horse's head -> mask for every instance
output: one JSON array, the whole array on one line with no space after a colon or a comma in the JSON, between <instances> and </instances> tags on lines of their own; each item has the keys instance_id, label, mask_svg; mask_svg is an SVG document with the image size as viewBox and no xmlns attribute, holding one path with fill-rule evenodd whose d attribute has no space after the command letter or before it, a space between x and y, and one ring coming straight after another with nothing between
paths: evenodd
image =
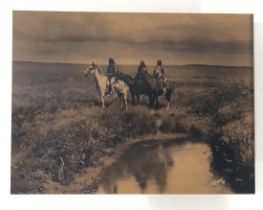
<instances>
[{"instance_id":1,"label":"horse's head","mask_svg":"<svg viewBox=\"0 0 263 210\"><path fill-rule=\"evenodd\" d=\"M118 80L116 76L113 76L110 81L111 84L116 83Z\"/></svg>"},{"instance_id":2,"label":"horse's head","mask_svg":"<svg viewBox=\"0 0 263 210\"><path fill-rule=\"evenodd\" d=\"M92 64L88 66L86 70L85 70L83 74L86 79L89 75L90 74L94 74L97 70L98 68L96 64L94 63L92 63Z\"/></svg>"}]
</instances>

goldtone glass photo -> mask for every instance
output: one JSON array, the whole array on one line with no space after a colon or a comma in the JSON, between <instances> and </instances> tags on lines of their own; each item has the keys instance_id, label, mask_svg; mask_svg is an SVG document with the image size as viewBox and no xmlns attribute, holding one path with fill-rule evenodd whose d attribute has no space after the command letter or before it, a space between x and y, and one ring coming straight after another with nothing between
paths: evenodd
<instances>
[{"instance_id":1,"label":"goldtone glass photo","mask_svg":"<svg viewBox=\"0 0 263 210\"><path fill-rule=\"evenodd\" d=\"M254 115L253 42L253 14L192 14L67 12L13 11L13 46L12 111L11 194L218 194L255 193Z\"/></svg>"}]
</instances>

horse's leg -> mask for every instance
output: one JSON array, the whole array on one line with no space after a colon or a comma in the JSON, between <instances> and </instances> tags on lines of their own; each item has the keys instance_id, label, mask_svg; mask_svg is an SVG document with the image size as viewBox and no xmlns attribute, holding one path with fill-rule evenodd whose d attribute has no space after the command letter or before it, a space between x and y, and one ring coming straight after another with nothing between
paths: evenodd
<instances>
[{"instance_id":1,"label":"horse's leg","mask_svg":"<svg viewBox=\"0 0 263 210\"><path fill-rule=\"evenodd\" d=\"M167 106L166 109L169 110L170 106L170 102L167 102Z\"/></svg>"},{"instance_id":2,"label":"horse's leg","mask_svg":"<svg viewBox=\"0 0 263 210\"><path fill-rule=\"evenodd\" d=\"M137 105L141 104L140 103L140 95L135 96L137 97Z\"/></svg>"},{"instance_id":3,"label":"horse's leg","mask_svg":"<svg viewBox=\"0 0 263 210\"><path fill-rule=\"evenodd\" d=\"M120 101L120 107L122 108L123 107L122 98L122 94L120 93L118 93L119 103Z\"/></svg>"},{"instance_id":4,"label":"horse's leg","mask_svg":"<svg viewBox=\"0 0 263 210\"><path fill-rule=\"evenodd\" d=\"M137 105L135 103L135 99L134 94L131 94L132 100L132 104L135 105Z\"/></svg>"},{"instance_id":5,"label":"horse's leg","mask_svg":"<svg viewBox=\"0 0 263 210\"><path fill-rule=\"evenodd\" d=\"M133 91L130 91L131 96L132 100L132 104L135 105L135 96L133 95L135 95Z\"/></svg>"},{"instance_id":6,"label":"horse's leg","mask_svg":"<svg viewBox=\"0 0 263 210\"><path fill-rule=\"evenodd\" d=\"M159 108L159 104L158 95L156 95L154 96L155 100L156 103L155 104L155 109L158 109Z\"/></svg>"},{"instance_id":7,"label":"horse's leg","mask_svg":"<svg viewBox=\"0 0 263 210\"><path fill-rule=\"evenodd\" d=\"M159 102L158 95L154 94L153 95L153 107L156 109L158 109L160 105L159 106Z\"/></svg>"},{"instance_id":8,"label":"horse's leg","mask_svg":"<svg viewBox=\"0 0 263 210\"><path fill-rule=\"evenodd\" d=\"M102 108L105 109L105 105L104 94L102 92L101 95Z\"/></svg>"},{"instance_id":9,"label":"horse's leg","mask_svg":"<svg viewBox=\"0 0 263 210\"><path fill-rule=\"evenodd\" d=\"M167 92L165 95L167 102L167 109L166 107L167 111L170 107L170 106L171 92Z\"/></svg>"},{"instance_id":10,"label":"horse's leg","mask_svg":"<svg viewBox=\"0 0 263 210\"><path fill-rule=\"evenodd\" d=\"M153 96L151 95L148 96L149 100L149 108L152 108L153 104Z\"/></svg>"},{"instance_id":11,"label":"horse's leg","mask_svg":"<svg viewBox=\"0 0 263 210\"><path fill-rule=\"evenodd\" d=\"M127 111L127 105L128 107L127 100L127 93L125 93L123 94L125 106L125 111Z\"/></svg>"}]
</instances>

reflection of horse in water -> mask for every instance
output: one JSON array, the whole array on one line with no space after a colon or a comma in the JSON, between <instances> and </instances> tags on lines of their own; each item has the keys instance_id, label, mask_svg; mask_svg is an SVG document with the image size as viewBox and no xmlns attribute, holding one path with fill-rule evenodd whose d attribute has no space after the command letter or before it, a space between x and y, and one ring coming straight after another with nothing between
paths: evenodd
<instances>
[{"instance_id":1,"label":"reflection of horse in water","mask_svg":"<svg viewBox=\"0 0 263 210\"><path fill-rule=\"evenodd\" d=\"M118 187L117 180L119 180L123 177L127 177L131 176L134 177L140 190L142 193L146 191L150 180L154 180L157 186L160 193L164 191L166 186L167 173L169 169L173 164L173 161L170 155L168 150L160 144L160 145L154 147L152 146L146 148L138 145L132 148L125 153L120 159L120 161L106 169L102 181L103 188L105 193L118 193Z\"/></svg>"},{"instance_id":2,"label":"reflection of horse in water","mask_svg":"<svg viewBox=\"0 0 263 210\"><path fill-rule=\"evenodd\" d=\"M98 66L96 64L92 63L83 73L85 78L87 79L87 77L91 74L95 75L94 76L94 79L96 83L96 87L100 94L101 101L103 109L104 107L105 109L105 98L109 85L111 85L113 92L117 94L119 97L119 98L123 97L125 106L125 110L127 110L127 98L129 90L129 86L124 82L120 80L116 77L112 77L110 82L107 77L108 76L103 75L100 70Z\"/></svg>"}]
</instances>

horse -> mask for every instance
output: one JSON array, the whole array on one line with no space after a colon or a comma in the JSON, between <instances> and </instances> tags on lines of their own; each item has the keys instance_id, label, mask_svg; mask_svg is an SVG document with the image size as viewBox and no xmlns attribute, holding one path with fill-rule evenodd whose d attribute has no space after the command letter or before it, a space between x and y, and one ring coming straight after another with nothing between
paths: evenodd
<instances>
[{"instance_id":1,"label":"horse","mask_svg":"<svg viewBox=\"0 0 263 210\"><path fill-rule=\"evenodd\" d=\"M125 110L127 110L127 96L129 91L129 87L128 86L125 82L121 81L116 78L112 77L111 81L108 80L107 76L103 75L101 72L101 71L98 66L94 63L88 66L88 68L83 72L83 76L87 79L87 77L91 74L95 75L94 76L94 79L96 83L96 87L100 94L101 101L102 105L102 108L105 109L105 100L104 98L106 95L109 85L111 85L113 92L117 94L120 98L122 95L124 96Z\"/></svg>"},{"instance_id":2,"label":"horse","mask_svg":"<svg viewBox=\"0 0 263 210\"><path fill-rule=\"evenodd\" d=\"M94 79L96 83L96 87L100 94L100 96L103 110L105 107L105 100L104 98L106 94L107 88L110 85L107 77L101 73L100 69L99 68L96 64L92 63L92 64L88 66L88 67L84 72L83 74L86 79L91 74L95 75L94 76Z\"/></svg>"},{"instance_id":3,"label":"horse","mask_svg":"<svg viewBox=\"0 0 263 210\"><path fill-rule=\"evenodd\" d=\"M173 91L171 87L169 87L168 83L157 79L147 72L145 72L144 75L140 75L136 74L134 81L133 87L134 91L134 94L137 98L137 103L138 105L140 99L140 95L147 95L149 98L149 104L150 108L156 107L154 108L159 108L159 101L158 97L162 95L166 97L167 103L167 107L165 108L169 109L171 96Z\"/></svg>"},{"instance_id":4,"label":"horse","mask_svg":"<svg viewBox=\"0 0 263 210\"><path fill-rule=\"evenodd\" d=\"M118 79L124 81L129 87L132 100L132 104L135 105L140 103L140 95L144 95L148 96L149 100L149 106L151 109L154 105L156 107L154 108L159 108L159 102L158 97L162 95L166 98L167 102L167 107L165 108L169 109L170 105L170 101L173 89L169 86L169 83L162 80L158 80L148 73L141 75L138 72L134 78L126 74L119 72L114 75L118 78ZM135 100L135 96L136 98L138 100Z\"/></svg>"}]
</instances>

